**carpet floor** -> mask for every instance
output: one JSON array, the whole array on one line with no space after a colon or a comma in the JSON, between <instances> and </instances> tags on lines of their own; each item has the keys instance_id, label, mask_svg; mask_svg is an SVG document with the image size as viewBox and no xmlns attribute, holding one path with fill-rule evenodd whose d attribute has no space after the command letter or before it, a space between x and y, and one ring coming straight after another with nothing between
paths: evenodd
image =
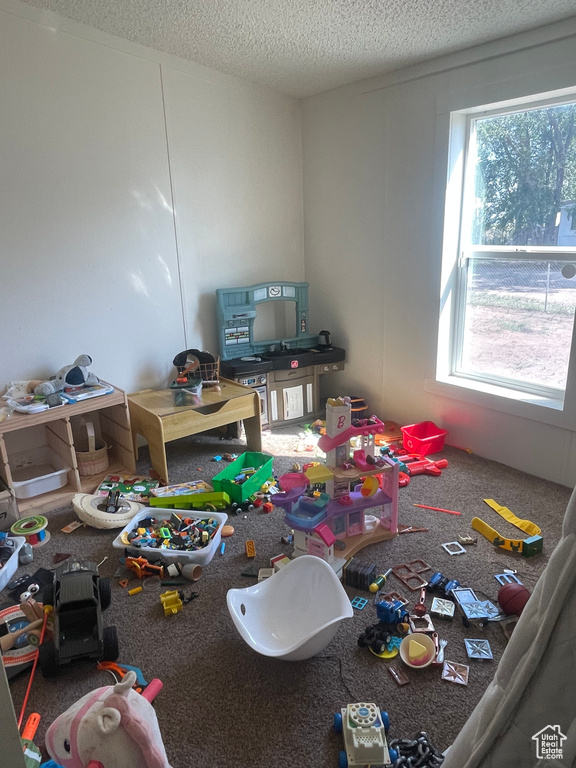
<instances>
[{"instance_id":1,"label":"carpet floor","mask_svg":"<svg viewBox=\"0 0 576 768\"><path fill-rule=\"evenodd\" d=\"M404 667L398 658L385 662L357 644L359 635L378 618L372 601L341 624L333 641L317 657L292 664L258 655L238 636L226 607L227 589L252 585L256 579L242 575L247 566L267 567L271 557L291 551L281 540L289 531L278 508L268 515L253 511L229 517L236 533L228 540L223 556L218 552L198 582L183 587L199 593L179 614L164 617L157 588L131 596L118 584L122 551L111 546L117 532L82 527L67 535L60 530L76 516L70 503L48 514L51 541L36 550L34 563L17 571L33 573L37 567L53 568L55 553L69 553L102 563L99 574L113 578L112 604L105 614L105 624L117 625L121 662L139 667L147 680L158 676L165 685L154 703L169 760L173 768L267 768L281 764L284 768L336 767L342 739L332 729L333 714L351 701L373 701L390 713L390 738L406 738L423 729L437 748L445 749L454 739L493 676L507 640L498 623L465 628L457 617L451 622L434 619L439 636L447 640L445 659L470 666L467 686L443 680L439 666L416 670ZM355 558L362 563L375 563L380 570L422 558L430 567L428 575L437 571L475 590L479 596L496 602L499 585L494 576L512 568L531 591L561 535L562 522L571 490L448 446L441 455L450 463L440 477L418 476L399 492L399 523L427 528L426 532L404 534L361 550ZM45 730L57 715L90 690L113 682L108 673L96 669L95 664L80 662L50 680L37 673L27 709L42 715L36 743L42 745ZM208 435L182 439L166 446L171 483L211 479L223 466L211 459L224 451L242 453L242 442ZM488 497L541 526L545 551L529 559L496 548L470 528L471 518L479 515L506 536L518 537L518 530L498 516L482 501ZM264 450L274 456L274 472L279 475L315 457L308 441L294 428L264 433ZM494 660L468 659L464 638L489 640ZM441 544L455 540L459 534L472 534L479 540L462 555L448 555ZM15 712L20 712L28 680L27 671L10 680ZM407 597L412 607L420 596L391 575L387 586ZM404 670L410 683L399 687L387 669L391 665ZM150 466L146 447L139 450L138 474L149 474ZM417 503L461 511L459 516L417 508ZM245 557L245 540L255 541L256 556L253 562ZM346 587L349 597L370 597L370 593ZM0 597L4 604L12 603L6 591Z\"/></svg>"}]
</instances>

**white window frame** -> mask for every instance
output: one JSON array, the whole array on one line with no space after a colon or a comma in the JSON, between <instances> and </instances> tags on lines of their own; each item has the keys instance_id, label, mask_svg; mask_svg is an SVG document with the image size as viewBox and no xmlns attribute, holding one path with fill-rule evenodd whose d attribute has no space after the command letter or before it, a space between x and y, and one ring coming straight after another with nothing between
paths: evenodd
<instances>
[{"instance_id":1,"label":"white window frame","mask_svg":"<svg viewBox=\"0 0 576 768\"><path fill-rule=\"evenodd\" d=\"M472 163L469 151L470 125L473 118L502 114L561 103L576 101L576 88L568 88L557 92L510 100L496 104L469 107L450 112L448 119L438 119L444 130L449 129L442 252L442 270L438 345L435 378L425 383L428 391L559 426L576 428L576 321L573 332L567 380L565 390L525 385L518 385L493 377L466 374L458 371L458 355L463 329L466 273L465 260L470 257L483 259L504 257L508 260L549 260L576 263L576 248L560 247L552 248L500 246L480 247L466 247L462 241L465 196L466 162Z\"/></svg>"}]
</instances>

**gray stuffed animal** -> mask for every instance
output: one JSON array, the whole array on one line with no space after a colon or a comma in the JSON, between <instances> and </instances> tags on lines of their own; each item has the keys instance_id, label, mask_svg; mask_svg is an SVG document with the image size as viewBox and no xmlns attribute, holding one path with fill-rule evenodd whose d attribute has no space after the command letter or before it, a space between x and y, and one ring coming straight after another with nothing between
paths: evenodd
<instances>
[{"instance_id":1,"label":"gray stuffed animal","mask_svg":"<svg viewBox=\"0 0 576 768\"><path fill-rule=\"evenodd\" d=\"M87 366L92 365L92 359L88 354L83 354L76 358L73 364L65 366L58 371L57 374L48 381L45 381L35 387L34 392L37 395L46 396L53 393L59 392L68 387L76 387L84 385L92 385L99 384L99 380L97 376L91 372L87 372Z\"/></svg>"}]
</instances>

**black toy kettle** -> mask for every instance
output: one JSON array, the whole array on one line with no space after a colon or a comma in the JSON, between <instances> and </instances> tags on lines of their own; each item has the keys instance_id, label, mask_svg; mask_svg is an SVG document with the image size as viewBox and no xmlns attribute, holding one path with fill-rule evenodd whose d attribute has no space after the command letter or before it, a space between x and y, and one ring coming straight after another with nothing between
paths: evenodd
<instances>
[{"instance_id":1,"label":"black toy kettle","mask_svg":"<svg viewBox=\"0 0 576 768\"><path fill-rule=\"evenodd\" d=\"M331 340L331 336L329 331L325 330L320 330L318 337L318 347L321 348L328 349L332 347Z\"/></svg>"}]
</instances>

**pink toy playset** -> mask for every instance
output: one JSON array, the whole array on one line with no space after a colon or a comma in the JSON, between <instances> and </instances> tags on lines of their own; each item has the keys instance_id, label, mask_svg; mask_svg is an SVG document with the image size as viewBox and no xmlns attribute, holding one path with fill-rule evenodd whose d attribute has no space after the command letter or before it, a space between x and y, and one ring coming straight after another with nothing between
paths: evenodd
<instances>
[{"instance_id":1,"label":"pink toy playset","mask_svg":"<svg viewBox=\"0 0 576 768\"><path fill-rule=\"evenodd\" d=\"M387 457L375 458L375 435L384 430L384 424L375 417L352 423L350 398L328 399L326 411L326 434L319 439L318 447L326 453L326 464L313 466L301 473L290 473L281 477L278 483L284 492L274 495L274 504L285 511L285 523L294 530L294 557L306 554L316 555L329 562L336 572L340 573L347 559L365 545L397 536L399 468L397 463ZM321 487L326 489L309 495L309 488ZM355 484L354 490L350 492L350 486Z\"/></svg>"}]
</instances>

